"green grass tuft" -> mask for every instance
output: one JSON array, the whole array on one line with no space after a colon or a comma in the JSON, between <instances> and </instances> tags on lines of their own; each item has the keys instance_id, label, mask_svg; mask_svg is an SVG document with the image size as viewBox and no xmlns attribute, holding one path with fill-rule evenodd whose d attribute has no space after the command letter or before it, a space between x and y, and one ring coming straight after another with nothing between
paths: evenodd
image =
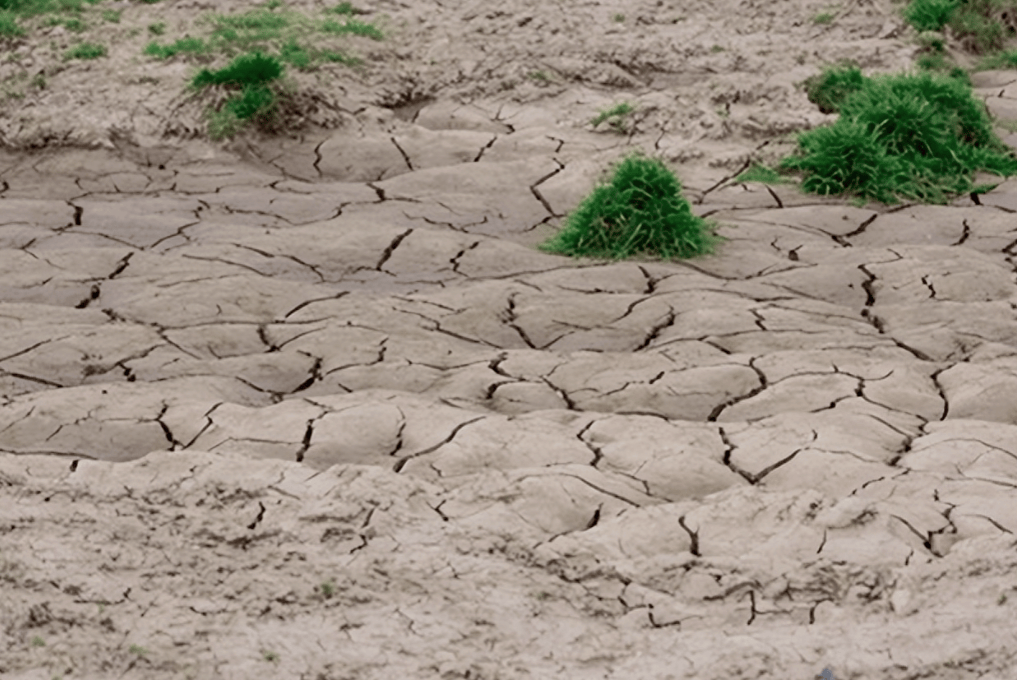
<instances>
[{"instance_id":1,"label":"green grass tuft","mask_svg":"<svg viewBox=\"0 0 1017 680\"><path fill-rule=\"evenodd\" d=\"M754 165L737 176L733 181L742 182L755 182L767 184L788 184L794 181L779 174L776 170L755 163Z\"/></svg>"},{"instance_id":2,"label":"green grass tuft","mask_svg":"<svg viewBox=\"0 0 1017 680\"><path fill-rule=\"evenodd\" d=\"M107 54L107 48L102 45L86 42L75 46L65 53L65 59L77 59L88 60L106 56Z\"/></svg>"},{"instance_id":3,"label":"green grass tuft","mask_svg":"<svg viewBox=\"0 0 1017 680\"><path fill-rule=\"evenodd\" d=\"M615 131L626 132L625 122L626 118L635 110L633 106L627 102L622 102L609 109L601 110L596 117L591 120L591 124L595 128L606 121Z\"/></svg>"},{"instance_id":4,"label":"green grass tuft","mask_svg":"<svg viewBox=\"0 0 1017 680\"><path fill-rule=\"evenodd\" d=\"M18 25L16 17L12 12L6 11L0 11L0 36L15 37L21 37L26 35L26 31Z\"/></svg>"},{"instance_id":5,"label":"green grass tuft","mask_svg":"<svg viewBox=\"0 0 1017 680\"><path fill-rule=\"evenodd\" d=\"M347 19L343 24L327 18L321 25L322 32L338 35L355 35L370 38L379 41L384 39L383 33L378 28L371 24L358 21L354 19Z\"/></svg>"},{"instance_id":6,"label":"green grass tuft","mask_svg":"<svg viewBox=\"0 0 1017 680\"><path fill-rule=\"evenodd\" d=\"M821 75L810 77L804 83L809 101L817 105L820 111L827 114L838 112L843 101L849 96L862 88L865 80L859 68L852 62L845 61L835 66L828 66Z\"/></svg>"},{"instance_id":7,"label":"green grass tuft","mask_svg":"<svg viewBox=\"0 0 1017 680\"><path fill-rule=\"evenodd\" d=\"M285 68L278 58L257 52L238 56L226 67L217 71L203 69L195 75L190 86L195 89L217 85L241 91L227 99L221 109L205 112L209 122L209 137L216 140L234 136L247 121L267 123L273 120L277 111L277 96L267 85L283 76Z\"/></svg>"},{"instance_id":8,"label":"green grass tuft","mask_svg":"<svg viewBox=\"0 0 1017 680\"><path fill-rule=\"evenodd\" d=\"M350 16L357 12L356 11L350 2L343 2L336 6L325 10L324 12Z\"/></svg>"},{"instance_id":9,"label":"green grass tuft","mask_svg":"<svg viewBox=\"0 0 1017 680\"><path fill-rule=\"evenodd\" d=\"M778 169L803 172L803 190L823 195L853 194L862 199L873 199L886 203L896 203L899 197L930 203L946 203L950 195L971 191L973 172L982 170L1003 176L1017 175L1017 158L995 135L983 103L973 98L969 86L959 79L927 72L864 79L863 86L839 102L840 118L835 124L798 134L799 154L783 159Z\"/></svg>"},{"instance_id":10,"label":"green grass tuft","mask_svg":"<svg viewBox=\"0 0 1017 680\"><path fill-rule=\"evenodd\" d=\"M1017 49L1004 51L985 57L978 66L978 70L999 69L1013 69L1017 68Z\"/></svg>"},{"instance_id":11,"label":"green grass tuft","mask_svg":"<svg viewBox=\"0 0 1017 680\"><path fill-rule=\"evenodd\" d=\"M145 54L163 60L171 58L179 53L189 53L200 54L208 51L209 47L202 39L186 37L180 39L169 45L161 46L157 42L153 41L147 44L142 52Z\"/></svg>"},{"instance_id":12,"label":"green grass tuft","mask_svg":"<svg viewBox=\"0 0 1017 680\"><path fill-rule=\"evenodd\" d=\"M659 160L651 159L636 153L627 157L615 166L610 181L599 185L567 218L561 230L538 247L543 251L576 256L618 259L641 253L664 258L688 258L709 253L722 238L715 235L712 224L694 215L687 200L681 196L681 185L677 177Z\"/></svg>"},{"instance_id":13,"label":"green grass tuft","mask_svg":"<svg viewBox=\"0 0 1017 680\"><path fill-rule=\"evenodd\" d=\"M214 72L203 68L192 80L192 87L198 88L210 85L231 85L237 87L242 87L248 85L261 85L281 77L285 68L277 58L257 52L242 55L236 58L226 67Z\"/></svg>"},{"instance_id":14,"label":"green grass tuft","mask_svg":"<svg viewBox=\"0 0 1017 680\"><path fill-rule=\"evenodd\" d=\"M957 0L915 0L902 9L902 14L906 21L919 32L930 31L939 31L948 23L961 3Z\"/></svg>"}]
</instances>

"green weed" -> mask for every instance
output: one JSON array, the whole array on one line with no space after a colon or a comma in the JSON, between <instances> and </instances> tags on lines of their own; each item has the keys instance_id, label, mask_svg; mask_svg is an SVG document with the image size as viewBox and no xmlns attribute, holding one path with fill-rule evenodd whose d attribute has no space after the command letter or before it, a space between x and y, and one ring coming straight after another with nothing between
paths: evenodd
<instances>
[{"instance_id":1,"label":"green weed","mask_svg":"<svg viewBox=\"0 0 1017 680\"><path fill-rule=\"evenodd\" d=\"M297 43L295 39L291 39L280 48L280 59L290 64L299 69L304 70L309 69L313 61L311 54L304 48Z\"/></svg>"},{"instance_id":2,"label":"green weed","mask_svg":"<svg viewBox=\"0 0 1017 680\"><path fill-rule=\"evenodd\" d=\"M978 70L999 69L1010 69L1017 68L1017 50L1007 50L983 58L978 66Z\"/></svg>"},{"instance_id":3,"label":"green weed","mask_svg":"<svg viewBox=\"0 0 1017 680\"><path fill-rule=\"evenodd\" d=\"M8 11L0 11L0 36L15 37L21 37L26 35L26 31L18 25L17 20L13 13Z\"/></svg>"},{"instance_id":4,"label":"green weed","mask_svg":"<svg viewBox=\"0 0 1017 680\"><path fill-rule=\"evenodd\" d=\"M823 25L832 23L835 17L835 15L831 13L823 13L816 15L813 19L813 23Z\"/></svg>"},{"instance_id":5,"label":"green weed","mask_svg":"<svg viewBox=\"0 0 1017 680\"><path fill-rule=\"evenodd\" d=\"M160 22L156 23L150 24L147 27L150 34L159 36L164 34L166 25L165 22Z\"/></svg>"},{"instance_id":6,"label":"green weed","mask_svg":"<svg viewBox=\"0 0 1017 680\"><path fill-rule=\"evenodd\" d=\"M961 0L961 4L950 18L949 25L954 36L958 38L965 49L982 55L1003 49L1007 33L1003 26L994 16L998 13L1004 15L1017 11L1017 3L1012 0Z\"/></svg>"},{"instance_id":7,"label":"green weed","mask_svg":"<svg viewBox=\"0 0 1017 680\"><path fill-rule=\"evenodd\" d=\"M641 253L667 258L687 258L709 253L721 239L714 234L710 223L694 215L687 200L681 196L681 185L677 177L660 161L634 153L615 165L610 181L601 184L567 217L561 230L538 247L543 251L568 255L618 259Z\"/></svg>"},{"instance_id":8,"label":"green weed","mask_svg":"<svg viewBox=\"0 0 1017 680\"><path fill-rule=\"evenodd\" d=\"M325 12L348 16L353 15L356 11L350 2L343 2L336 6L325 10Z\"/></svg>"},{"instance_id":9,"label":"green weed","mask_svg":"<svg viewBox=\"0 0 1017 680\"><path fill-rule=\"evenodd\" d=\"M68 19L61 19L55 18L49 21L49 25L61 25L69 31L76 33L84 32L89 27L80 18L75 17Z\"/></svg>"},{"instance_id":10,"label":"green weed","mask_svg":"<svg viewBox=\"0 0 1017 680\"><path fill-rule=\"evenodd\" d=\"M787 184L794 183L794 181L781 175L776 170L757 164L755 164L734 178L734 181L741 182L755 182L767 184Z\"/></svg>"},{"instance_id":11,"label":"green weed","mask_svg":"<svg viewBox=\"0 0 1017 680\"><path fill-rule=\"evenodd\" d=\"M102 12L102 18L106 21L112 23L119 23L120 21L122 12L120 11L107 10Z\"/></svg>"},{"instance_id":12,"label":"green weed","mask_svg":"<svg viewBox=\"0 0 1017 680\"><path fill-rule=\"evenodd\" d=\"M362 64L363 60L357 57L347 55L341 52L330 50L325 50L317 54L318 57L327 61L338 63L348 66L356 66Z\"/></svg>"},{"instance_id":13,"label":"green weed","mask_svg":"<svg viewBox=\"0 0 1017 680\"><path fill-rule=\"evenodd\" d=\"M171 58L177 54L182 53L189 53L200 54L209 50L209 46L201 38L194 38L187 37L179 39L170 45L161 46L157 42L153 41L147 44L143 50L144 54L163 60Z\"/></svg>"},{"instance_id":14,"label":"green weed","mask_svg":"<svg viewBox=\"0 0 1017 680\"><path fill-rule=\"evenodd\" d=\"M93 43L89 43L85 42L77 45L69 50L65 54L65 59L77 59L88 60L102 57L107 55L107 49L105 46Z\"/></svg>"},{"instance_id":15,"label":"green weed","mask_svg":"<svg viewBox=\"0 0 1017 680\"><path fill-rule=\"evenodd\" d=\"M262 9L256 9L242 14L232 15L213 15L212 22L217 25L217 30L229 30L260 31L268 29L275 30L283 28L289 25L290 21L287 17Z\"/></svg>"},{"instance_id":16,"label":"green weed","mask_svg":"<svg viewBox=\"0 0 1017 680\"><path fill-rule=\"evenodd\" d=\"M320 24L323 32L339 35L348 34L366 37L380 41L384 37L381 31L376 27L371 24L358 21L354 19L348 19L343 23L339 23L333 20L329 19Z\"/></svg>"},{"instance_id":17,"label":"green weed","mask_svg":"<svg viewBox=\"0 0 1017 680\"><path fill-rule=\"evenodd\" d=\"M199 88L211 85L230 85L234 86L261 85L281 77L284 71L284 67L278 59L256 51L236 58L226 67L214 72L203 68L192 80L192 87Z\"/></svg>"},{"instance_id":18,"label":"green weed","mask_svg":"<svg viewBox=\"0 0 1017 680\"><path fill-rule=\"evenodd\" d=\"M902 14L906 21L919 32L930 31L939 31L947 24L960 4L960 0L915 0L902 9Z\"/></svg>"},{"instance_id":19,"label":"green weed","mask_svg":"<svg viewBox=\"0 0 1017 680\"><path fill-rule=\"evenodd\" d=\"M614 129L621 132L625 132L625 119L635 110L633 106L627 102L622 102L609 109L601 110L596 117L591 120L592 127L596 128L602 123L607 122Z\"/></svg>"},{"instance_id":20,"label":"green weed","mask_svg":"<svg viewBox=\"0 0 1017 680\"><path fill-rule=\"evenodd\" d=\"M235 135L246 121L252 120L259 123L269 123L275 116L277 105L276 95L267 84L283 76L284 66L277 58L255 52L235 58L228 66L217 71L203 69L191 80L191 87L195 89L217 85L242 91L229 97L219 111L211 110L205 113L209 123L209 134L214 141Z\"/></svg>"},{"instance_id":21,"label":"green weed","mask_svg":"<svg viewBox=\"0 0 1017 680\"><path fill-rule=\"evenodd\" d=\"M862 88L865 80L859 68L851 62L845 61L838 65L826 67L821 75L808 78L804 83L809 101L817 105L820 111L827 114L836 113L839 109L841 104L848 96Z\"/></svg>"}]
</instances>

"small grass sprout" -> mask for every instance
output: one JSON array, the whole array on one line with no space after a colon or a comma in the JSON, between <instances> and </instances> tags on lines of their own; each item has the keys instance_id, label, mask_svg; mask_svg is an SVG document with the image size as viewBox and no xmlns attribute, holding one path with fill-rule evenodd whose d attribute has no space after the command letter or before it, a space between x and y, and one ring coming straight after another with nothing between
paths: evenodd
<instances>
[{"instance_id":1,"label":"small grass sprout","mask_svg":"<svg viewBox=\"0 0 1017 680\"><path fill-rule=\"evenodd\" d=\"M591 124L595 128L605 122L616 131L625 132L625 120L635 109L629 102L622 102L608 109L601 110L595 118L591 120Z\"/></svg>"}]
</instances>

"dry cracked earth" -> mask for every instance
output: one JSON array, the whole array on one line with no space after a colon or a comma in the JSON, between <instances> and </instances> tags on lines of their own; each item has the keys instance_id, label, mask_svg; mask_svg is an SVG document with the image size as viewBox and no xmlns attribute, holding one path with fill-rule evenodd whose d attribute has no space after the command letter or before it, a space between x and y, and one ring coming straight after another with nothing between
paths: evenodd
<instances>
[{"instance_id":1,"label":"dry cracked earth","mask_svg":"<svg viewBox=\"0 0 1017 680\"><path fill-rule=\"evenodd\" d=\"M180 76L180 66L118 61L73 65L36 98L6 104L0 186L0 676L13 679L146 678L785 680L874 680L1012 678L1017 664L1017 261L1017 180L946 206L864 206L731 179L751 160L788 146L786 134L827 121L794 85L827 61L854 56L873 72L905 69L915 50L893 4L851 2L825 27L810 20L826 7L815 3L421 2L364 4L390 20L392 36L363 71L329 73L346 85L306 85L336 119L293 135L216 145L186 135L198 117L126 85L141 72ZM574 260L536 250L616 158L637 147L658 154L674 167L696 212L716 220L726 241L713 256L682 262ZM998 119L1017 118L1017 71L976 74L976 92ZM639 105L634 128L623 136L587 125L598 109L625 98ZM45 148L45 140L94 136L96 124L110 133L93 148ZM124 25L144 25L155 8L125 8ZM180 2L161 8L185 17L203 5ZM547 69L548 82L525 78L526 70Z\"/></svg>"}]
</instances>

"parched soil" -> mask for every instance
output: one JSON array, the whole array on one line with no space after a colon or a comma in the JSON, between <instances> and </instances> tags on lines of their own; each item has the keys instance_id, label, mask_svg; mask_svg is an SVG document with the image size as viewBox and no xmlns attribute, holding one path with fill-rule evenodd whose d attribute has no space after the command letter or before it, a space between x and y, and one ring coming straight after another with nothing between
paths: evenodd
<instances>
[{"instance_id":1,"label":"parched soil","mask_svg":"<svg viewBox=\"0 0 1017 680\"><path fill-rule=\"evenodd\" d=\"M200 14L251 9L247 2L102 3L122 15L82 36L56 25L4 43L19 60L0 63L0 82L24 94L0 102L0 622L0 677L21 680L61 678L389 680L735 680L1008 680L1017 666L1017 264L1017 181L941 206L863 204L733 179L753 162L767 163L795 149L794 133L836 119L818 112L798 85L827 63L854 58L867 73L898 72L912 64L914 35L888 0L841 2L412 1L355 4L386 38L346 37L335 44L364 63L288 71L276 134L252 129L225 143L208 141L205 112L227 93L185 89L198 67L224 67L227 57L151 59L142 55L152 22L166 23L162 44L203 31ZM616 159L638 148L673 166L696 213L716 221L725 240L714 255L687 261L571 259L537 250ZM975 92L999 122L1017 119L1017 70L975 73ZM63 61L59 55L83 38L108 46L106 58ZM589 121L622 101L636 109L617 128ZM325 5L295 1L285 7L312 16Z\"/></svg>"}]
</instances>

